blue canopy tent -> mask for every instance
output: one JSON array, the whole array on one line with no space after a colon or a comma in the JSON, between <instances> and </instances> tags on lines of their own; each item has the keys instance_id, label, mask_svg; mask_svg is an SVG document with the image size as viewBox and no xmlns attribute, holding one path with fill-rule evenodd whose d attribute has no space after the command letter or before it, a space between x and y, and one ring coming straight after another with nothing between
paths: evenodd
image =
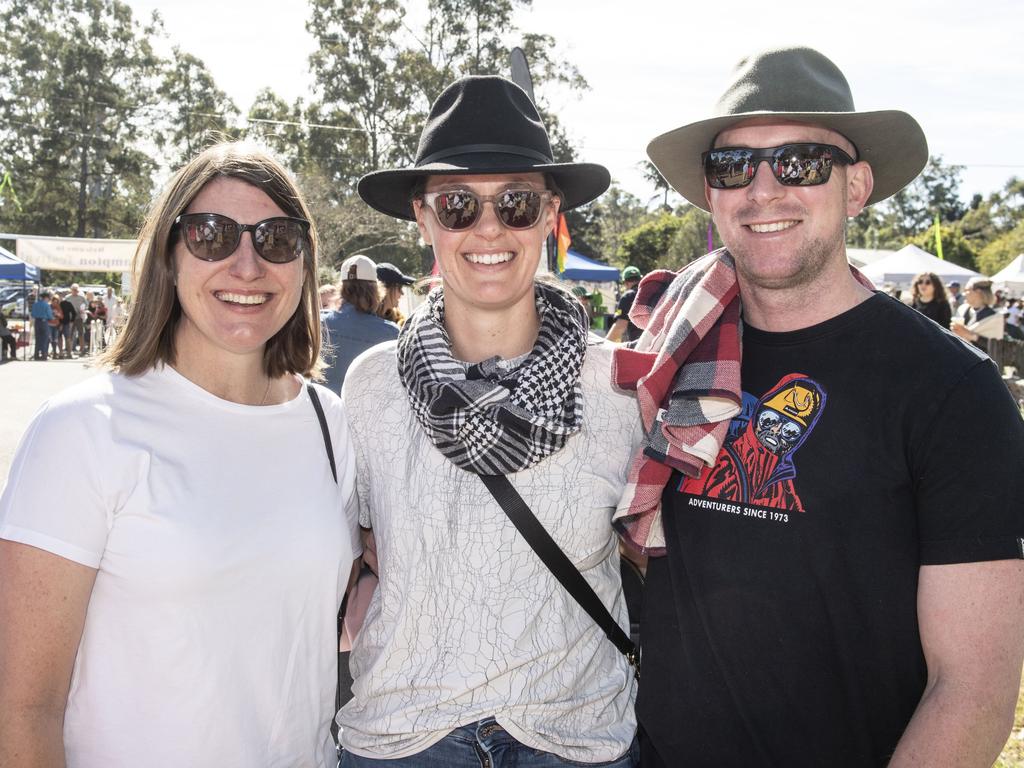
<instances>
[{"instance_id":1,"label":"blue canopy tent","mask_svg":"<svg viewBox=\"0 0 1024 768\"><path fill-rule=\"evenodd\" d=\"M39 268L35 266L22 261L9 251L0 246L0 280L32 281L34 282L39 280L40 272Z\"/></svg>"},{"instance_id":2,"label":"blue canopy tent","mask_svg":"<svg viewBox=\"0 0 1024 768\"><path fill-rule=\"evenodd\" d=\"M566 269L559 275L560 279L596 282L617 282L621 277L618 269L588 258L570 249L566 253Z\"/></svg>"},{"instance_id":3,"label":"blue canopy tent","mask_svg":"<svg viewBox=\"0 0 1024 768\"><path fill-rule=\"evenodd\" d=\"M21 281L23 285L28 281L37 282L40 278L40 271L38 267L22 261L9 251L0 246L0 280ZM26 291L26 300L24 304L23 323L23 328L28 329L28 304ZM27 345L23 350L27 359Z\"/></svg>"}]
</instances>

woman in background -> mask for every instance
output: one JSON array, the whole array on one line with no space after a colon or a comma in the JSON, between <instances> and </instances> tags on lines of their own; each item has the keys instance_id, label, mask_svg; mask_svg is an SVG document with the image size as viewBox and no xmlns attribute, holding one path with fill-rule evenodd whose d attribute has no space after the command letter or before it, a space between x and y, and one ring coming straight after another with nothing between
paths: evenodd
<instances>
[{"instance_id":1,"label":"woman in background","mask_svg":"<svg viewBox=\"0 0 1024 768\"><path fill-rule=\"evenodd\" d=\"M944 328L949 328L952 317L952 309L944 286L941 280L934 272L924 272L915 276L912 287L912 295L911 306Z\"/></svg>"}]
</instances>

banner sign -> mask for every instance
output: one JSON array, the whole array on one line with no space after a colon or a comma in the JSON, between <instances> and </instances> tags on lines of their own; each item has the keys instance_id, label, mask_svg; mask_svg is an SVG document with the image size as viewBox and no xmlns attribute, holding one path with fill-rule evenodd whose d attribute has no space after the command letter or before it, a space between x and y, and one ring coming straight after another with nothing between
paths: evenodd
<instances>
[{"instance_id":1,"label":"banner sign","mask_svg":"<svg viewBox=\"0 0 1024 768\"><path fill-rule=\"evenodd\" d=\"M18 236L16 243L16 252L19 259L47 270L112 272L129 272L136 248L137 240L59 238L55 237L30 237Z\"/></svg>"}]
</instances>

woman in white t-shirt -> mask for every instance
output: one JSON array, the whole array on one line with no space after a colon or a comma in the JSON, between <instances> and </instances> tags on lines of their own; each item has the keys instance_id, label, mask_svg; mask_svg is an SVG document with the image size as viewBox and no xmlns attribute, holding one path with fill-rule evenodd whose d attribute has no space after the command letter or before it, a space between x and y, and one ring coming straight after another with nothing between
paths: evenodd
<instances>
[{"instance_id":1,"label":"woman in white t-shirt","mask_svg":"<svg viewBox=\"0 0 1024 768\"><path fill-rule=\"evenodd\" d=\"M316 240L302 196L277 161L246 145L220 144L203 152L176 173L147 218L136 255L133 311L117 342L102 359L108 370L52 398L39 410L18 448L0 504L0 753L20 765L61 765L103 768L150 766L328 766L334 751L329 732L334 706L337 652L335 613L359 549L352 493L354 464L340 399L304 378L318 374L320 341L316 277Z\"/></svg>"},{"instance_id":2,"label":"woman in white t-shirt","mask_svg":"<svg viewBox=\"0 0 1024 768\"><path fill-rule=\"evenodd\" d=\"M628 660L538 558L486 487L480 475L504 475L611 614L620 631L627 623L612 516L625 486L631 448L640 436L635 398L611 388L611 344L589 335L584 308L566 290L534 280L545 241L561 211L593 200L609 186L608 171L599 165L553 163L547 132L525 91L500 77L467 77L448 87L433 104L413 168L373 172L359 181L359 194L371 207L398 218L416 221L422 238L433 247L442 283L406 321L397 342L377 346L358 357L346 377L342 397L351 418L361 524L374 532L380 580L350 654L354 697L340 712L342 768L477 765L535 768L582 764L626 768L636 765L635 676Z\"/></svg>"}]
</instances>

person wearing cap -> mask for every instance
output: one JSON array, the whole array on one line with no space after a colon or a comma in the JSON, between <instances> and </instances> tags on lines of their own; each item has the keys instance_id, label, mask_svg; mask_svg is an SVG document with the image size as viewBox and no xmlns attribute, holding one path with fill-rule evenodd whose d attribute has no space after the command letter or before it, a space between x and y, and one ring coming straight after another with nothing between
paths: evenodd
<instances>
[{"instance_id":1,"label":"person wearing cap","mask_svg":"<svg viewBox=\"0 0 1024 768\"><path fill-rule=\"evenodd\" d=\"M359 355L376 344L396 339L399 326L376 315L380 302L380 291L377 279L377 266L368 256L357 254L345 260L340 267L340 307L324 315L322 319L327 338L328 349L326 356L328 363L324 370L325 386L339 394L352 361Z\"/></svg>"},{"instance_id":2,"label":"person wearing cap","mask_svg":"<svg viewBox=\"0 0 1024 768\"><path fill-rule=\"evenodd\" d=\"M357 184L362 199L378 211L415 223L436 257L442 282L406 320L396 344L380 345L355 361L341 393L354 429L361 525L373 530L380 580L350 654L354 698L339 711L343 767L474 765L540 767L579 764L625 768L636 764L635 679L629 660L552 574L507 516L482 476L504 476L593 590L620 632L628 626L611 515L625 485L631 438L639 439L635 398L610 384L611 344L590 336L583 307L567 290L534 279L545 241L560 212L590 202L606 190L610 180L606 168L586 163L554 163L546 130L527 92L505 78L473 75L447 86L430 108L413 167L371 172Z\"/></svg>"},{"instance_id":3,"label":"person wearing cap","mask_svg":"<svg viewBox=\"0 0 1024 768\"><path fill-rule=\"evenodd\" d=\"M403 273L392 264L385 262L377 264L376 271L378 281L384 288L384 294L379 306L377 314L386 320L393 322L400 327L405 323L405 315L398 308L405 288L414 284L416 279Z\"/></svg>"},{"instance_id":4,"label":"person wearing cap","mask_svg":"<svg viewBox=\"0 0 1024 768\"><path fill-rule=\"evenodd\" d=\"M992 362L919 313L875 289L846 261L846 219L900 190L916 176L929 157L925 137L915 119L900 111L857 112L845 77L831 60L808 47L768 50L741 61L713 116L654 138L647 151L664 178L691 203L711 212L725 247L689 265L675 277L641 282L637 303L651 312L635 349L618 349L619 370L643 356L657 361L634 380L647 427L636 495L616 519L632 546L649 555L645 599L643 679L638 701L643 766L989 766L996 759L1013 723L1024 649L1024 425ZM664 387L656 382L675 367L677 377Z\"/></svg>"},{"instance_id":5,"label":"person wearing cap","mask_svg":"<svg viewBox=\"0 0 1024 768\"><path fill-rule=\"evenodd\" d=\"M617 304L612 326L607 335L608 340L616 342L633 341L640 337L641 329L630 321L629 314L637 294L637 287L642 277L641 271L636 266L627 266L622 272L622 281L626 288Z\"/></svg>"}]
</instances>

